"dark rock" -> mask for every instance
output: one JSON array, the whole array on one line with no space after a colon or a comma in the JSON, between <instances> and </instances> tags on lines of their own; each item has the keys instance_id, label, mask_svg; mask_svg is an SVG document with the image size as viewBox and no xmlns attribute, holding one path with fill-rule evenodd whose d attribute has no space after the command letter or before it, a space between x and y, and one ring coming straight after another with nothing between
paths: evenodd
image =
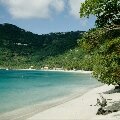
<instances>
[{"instance_id":1,"label":"dark rock","mask_svg":"<svg viewBox=\"0 0 120 120\"><path fill-rule=\"evenodd\" d=\"M105 114L106 110L105 110L101 107L100 107L97 112L96 115L101 115Z\"/></svg>"},{"instance_id":2,"label":"dark rock","mask_svg":"<svg viewBox=\"0 0 120 120\"><path fill-rule=\"evenodd\" d=\"M106 115L112 113L112 111L110 110L106 110L106 112L102 115Z\"/></svg>"},{"instance_id":3,"label":"dark rock","mask_svg":"<svg viewBox=\"0 0 120 120\"><path fill-rule=\"evenodd\" d=\"M96 114L97 115L106 115L112 113L114 111L104 109L102 106L101 108L99 108Z\"/></svg>"},{"instance_id":4,"label":"dark rock","mask_svg":"<svg viewBox=\"0 0 120 120\"><path fill-rule=\"evenodd\" d=\"M115 86L115 89L120 89L120 86Z\"/></svg>"},{"instance_id":5,"label":"dark rock","mask_svg":"<svg viewBox=\"0 0 120 120\"><path fill-rule=\"evenodd\" d=\"M113 110L113 112L118 112L118 110Z\"/></svg>"}]
</instances>

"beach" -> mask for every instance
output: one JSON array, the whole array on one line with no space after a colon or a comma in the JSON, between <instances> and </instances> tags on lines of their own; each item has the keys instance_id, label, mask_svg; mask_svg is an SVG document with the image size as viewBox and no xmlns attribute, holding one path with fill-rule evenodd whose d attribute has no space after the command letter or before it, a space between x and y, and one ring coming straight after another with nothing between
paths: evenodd
<instances>
[{"instance_id":1,"label":"beach","mask_svg":"<svg viewBox=\"0 0 120 120\"><path fill-rule=\"evenodd\" d=\"M68 70L60 69L62 70L50 69L14 69L17 70L30 71L36 70L37 71L41 71L54 72L68 72L72 73L70 72L75 73L79 73L88 74L92 74L94 72L92 71L77 70Z\"/></svg>"},{"instance_id":2,"label":"beach","mask_svg":"<svg viewBox=\"0 0 120 120\"><path fill-rule=\"evenodd\" d=\"M28 70L1 70L0 73L0 99L1 97L0 104L0 120L18 120L19 118L23 120L24 119L31 117L36 114L41 113L41 112L55 107L63 104L76 98L78 98L93 88L97 87L101 85L95 78L93 78L91 74L88 74L80 73L77 71L54 71Z\"/></svg>"},{"instance_id":3,"label":"beach","mask_svg":"<svg viewBox=\"0 0 120 120\"><path fill-rule=\"evenodd\" d=\"M7 90L9 85L10 89L7 93L10 93L8 94L3 94L4 98L4 100L2 96L1 101L1 106L3 109L6 105L8 112L6 110L5 113L1 113L0 116L0 120L120 120L120 112L116 112L106 115L96 115L97 111L101 107L96 105L98 97L101 100L100 94L101 95L107 100L107 105L110 106L114 103L120 101L120 93L114 91L114 86L112 85L104 85L98 82L96 79L92 78L91 74L81 74L80 75L81 71L68 71L64 72L56 71L27 71L17 70L11 71L9 70L5 72L1 71L1 78L3 79L3 83L1 80L1 85L5 88L5 92ZM13 108L15 105L15 109L11 109L11 107L9 103L13 104ZM13 96L12 99L6 97L9 96L7 95ZM5 82L7 79L7 84L3 84L5 79ZM83 73L90 73L90 71L85 72L84 70ZM17 106L21 103L22 107ZM14 91L13 94L11 94L11 91ZM44 95L40 95L43 93L44 91ZM7 77L2 77L2 75L5 76ZM4 89L1 89L1 91L4 90ZM4 102L4 101L8 101L9 102ZM11 83L11 88L10 86Z\"/></svg>"},{"instance_id":4,"label":"beach","mask_svg":"<svg viewBox=\"0 0 120 120\"><path fill-rule=\"evenodd\" d=\"M79 73L88 74L92 74L93 71L89 71L79 70L56 70L52 69L54 70L44 70L42 71L47 71L60 72L66 72Z\"/></svg>"},{"instance_id":5,"label":"beach","mask_svg":"<svg viewBox=\"0 0 120 120\"><path fill-rule=\"evenodd\" d=\"M120 112L117 112L106 115L96 115L97 109L101 107L99 106L95 106L97 102L97 98L101 99L100 98L100 94L101 94L107 99L108 105L112 105L110 104L112 103L120 100L120 93L114 93L110 94L109 92L113 90L114 88L114 86L113 85L107 86L109 85L105 85L98 87L91 90L80 97L76 98L72 100L57 106L53 107L49 109L39 113L25 120L58 120L119 120L120 118Z\"/></svg>"}]
</instances>

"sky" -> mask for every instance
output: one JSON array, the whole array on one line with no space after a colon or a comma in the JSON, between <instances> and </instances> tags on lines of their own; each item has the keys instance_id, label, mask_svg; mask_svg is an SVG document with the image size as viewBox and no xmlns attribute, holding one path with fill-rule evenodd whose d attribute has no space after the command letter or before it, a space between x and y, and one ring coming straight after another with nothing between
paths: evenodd
<instances>
[{"instance_id":1,"label":"sky","mask_svg":"<svg viewBox=\"0 0 120 120\"><path fill-rule=\"evenodd\" d=\"M80 18L80 15L79 15L81 3L82 3L86 0L0 0L0 24L7 23L8 23L16 25L21 28L27 30L25 31L30 31L37 34L45 34L53 32L60 32L75 31L79 30L82 31L86 31L94 27L95 18L96 17L92 16L88 19L89 18Z\"/></svg>"}]
</instances>

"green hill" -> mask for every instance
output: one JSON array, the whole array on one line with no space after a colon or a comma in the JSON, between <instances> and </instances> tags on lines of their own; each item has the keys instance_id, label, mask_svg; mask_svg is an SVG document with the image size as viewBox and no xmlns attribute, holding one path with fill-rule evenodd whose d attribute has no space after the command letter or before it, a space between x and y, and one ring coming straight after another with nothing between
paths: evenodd
<instances>
[{"instance_id":1,"label":"green hill","mask_svg":"<svg viewBox=\"0 0 120 120\"><path fill-rule=\"evenodd\" d=\"M4 24L0 24L0 67L16 68L30 68L28 67L33 66L36 68L41 68L42 65L43 67L43 62L50 57L54 57L65 53L71 49L74 49L77 45L77 39L82 37L81 36L83 35L84 31L78 31L72 32L74 31L68 32L50 33L51 34L40 35L34 34L31 32L26 31L16 26L11 24L6 23Z\"/></svg>"}]
</instances>

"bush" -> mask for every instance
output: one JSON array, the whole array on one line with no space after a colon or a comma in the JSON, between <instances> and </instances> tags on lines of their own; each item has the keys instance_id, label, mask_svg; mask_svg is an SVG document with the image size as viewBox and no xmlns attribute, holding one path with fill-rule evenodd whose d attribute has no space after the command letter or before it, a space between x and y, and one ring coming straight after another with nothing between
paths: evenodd
<instances>
[{"instance_id":1,"label":"bush","mask_svg":"<svg viewBox=\"0 0 120 120\"><path fill-rule=\"evenodd\" d=\"M87 32L83 35L82 41L78 41L78 42L80 46L86 53L87 54L89 54L92 58L91 57L93 69L93 75L100 81L104 83L111 84L120 84L120 29L112 29L112 30L101 28L96 28L98 29L93 29ZM88 60L89 62L89 59ZM87 65L87 62L86 63Z\"/></svg>"}]
</instances>

